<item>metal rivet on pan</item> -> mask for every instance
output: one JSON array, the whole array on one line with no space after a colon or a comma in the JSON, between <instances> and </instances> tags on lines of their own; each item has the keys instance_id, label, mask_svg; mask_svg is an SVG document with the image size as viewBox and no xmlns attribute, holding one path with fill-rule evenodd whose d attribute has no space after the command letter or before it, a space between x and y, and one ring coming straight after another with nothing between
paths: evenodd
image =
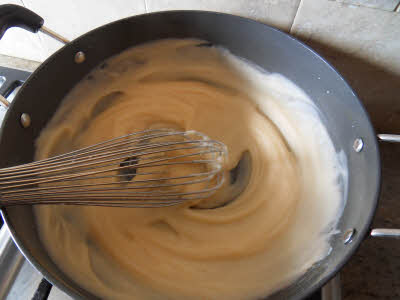
<instances>
[{"instance_id":1,"label":"metal rivet on pan","mask_svg":"<svg viewBox=\"0 0 400 300\"><path fill-rule=\"evenodd\" d=\"M31 119L30 115L26 114L28 113L23 113L20 118L21 125L25 128L28 128L31 124Z\"/></svg>"},{"instance_id":2,"label":"metal rivet on pan","mask_svg":"<svg viewBox=\"0 0 400 300\"><path fill-rule=\"evenodd\" d=\"M344 233L343 238L343 240L344 244L348 244L351 243L355 235L356 231L355 229L349 229Z\"/></svg>"},{"instance_id":3,"label":"metal rivet on pan","mask_svg":"<svg viewBox=\"0 0 400 300\"><path fill-rule=\"evenodd\" d=\"M84 52L80 51L75 54L75 59L74 57L75 62L79 64L84 62L85 60L85 56Z\"/></svg>"},{"instance_id":4,"label":"metal rivet on pan","mask_svg":"<svg viewBox=\"0 0 400 300\"><path fill-rule=\"evenodd\" d=\"M364 146L364 143L362 139L361 138L357 138L357 140L356 138L353 144L353 149L357 152L361 152Z\"/></svg>"}]
</instances>

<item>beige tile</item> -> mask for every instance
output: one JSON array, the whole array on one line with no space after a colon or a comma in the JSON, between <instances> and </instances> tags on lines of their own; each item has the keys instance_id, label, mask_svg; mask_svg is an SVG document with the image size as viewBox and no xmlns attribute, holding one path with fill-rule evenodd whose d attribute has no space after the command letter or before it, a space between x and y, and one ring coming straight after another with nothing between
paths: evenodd
<instances>
[{"instance_id":1,"label":"beige tile","mask_svg":"<svg viewBox=\"0 0 400 300\"><path fill-rule=\"evenodd\" d=\"M400 0L331 0L329 1L334 1L344 3L355 5L372 8L380 9L390 11L394 11L397 6L400 2Z\"/></svg>"},{"instance_id":2,"label":"beige tile","mask_svg":"<svg viewBox=\"0 0 400 300\"><path fill-rule=\"evenodd\" d=\"M276 27L285 31L289 31L298 7L300 0L226 0L146 0L148 12L167 10L204 10L222 12L246 17L254 19Z\"/></svg>"},{"instance_id":3,"label":"beige tile","mask_svg":"<svg viewBox=\"0 0 400 300\"><path fill-rule=\"evenodd\" d=\"M9 56L0 54L0 66L8 67L9 68L13 68L21 70L33 72L40 64L40 62L36 61L28 60L12 56Z\"/></svg>"},{"instance_id":4,"label":"beige tile","mask_svg":"<svg viewBox=\"0 0 400 300\"><path fill-rule=\"evenodd\" d=\"M36 291L43 277L39 272L35 270L33 266L25 259L21 268L8 294L4 300L32 299L32 297Z\"/></svg>"},{"instance_id":5,"label":"beige tile","mask_svg":"<svg viewBox=\"0 0 400 300\"><path fill-rule=\"evenodd\" d=\"M87 0L83 1L79 0L60 1L38 0L23 0L26 7L34 11L42 17L45 21L45 26L62 35L69 39L73 39L97 27L113 21L133 15L145 13L145 4L144 0L115 0L111 1L103 0ZM63 45L62 44L41 33L39 34L44 46L48 56Z\"/></svg>"},{"instance_id":6,"label":"beige tile","mask_svg":"<svg viewBox=\"0 0 400 300\"><path fill-rule=\"evenodd\" d=\"M15 27L8 30L4 35L0 42L0 54L10 56L18 57L30 60L41 61L45 58L45 53L38 35L27 31L20 28ZM0 4L15 4L23 6L22 1L18 0L4 1L6 0L0 0Z\"/></svg>"},{"instance_id":7,"label":"beige tile","mask_svg":"<svg viewBox=\"0 0 400 300\"><path fill-rule=\"evenodd\" d=\"M331 1L309 0L303 0L301 4L297 15L294 21L291 33L306 41L316 41L339 49L348 54L352 54L381 66L387 69L400 74L400 34L400 15L396 13L383 11L361 7L350 6Z\"/></svg>"},{"instance_id":8,"label":"beige tile","mask_svg":"<svg viewBox=\"0 0 400 300\"><path fill-rule=\"evenodd\" d=\"M291 33L304 41L328 59L349 82L366 106L377 130L389 132L393 131L400 132L400 102L398 98L400 78L400 14L381 10L345 5L332 1L310 0L302 0L298 13L295 19Z\"/></svg>"},{"instance_id":9,"label":"beige tile","mask_svg":"<svg viewBox=\"0 0 400 300\"><path fill-rule=\"evenodd\" d=\"M50 292L48 299L49 300L73 300L73 298L72 298L57 288L53 286L53 287Z\"/></svg>"}]
</instances>

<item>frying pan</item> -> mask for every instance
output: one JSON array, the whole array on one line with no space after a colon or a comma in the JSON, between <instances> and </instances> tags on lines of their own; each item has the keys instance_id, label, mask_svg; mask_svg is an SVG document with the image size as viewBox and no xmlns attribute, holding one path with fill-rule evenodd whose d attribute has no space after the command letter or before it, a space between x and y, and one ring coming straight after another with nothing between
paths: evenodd
<instances>
[{"instance_id":1,"label":"frying pan","mask_svg":"<svg viewBox=\"0 0 400 300\"><path fill-rule=\"evenodd\" d=\"M338 272L354 253L366 235L400 237L400 230L380 229L371 230L370 226L377 204L380 186L380 159L376 136L367 114L353 90L331 65L310 48L294 38L272 27L244 18L226 14L201 11L169 11L135 16L117 21L95 29L68 43L39 66L22 87L9 108L0 131L0 167L7 167L32 161L35 149L34 143L42 129L50 119L66 94L95 67L108 58L138 44L165 38L198 38L229 49L233 54L246 59L271 72L281 73L303 89L314 101L320 112L336 149L345 153L349 172L348 187L345 197L346 203L338 225L338 233L331 237L332 251L325 259L315 265L295 282L272 295L269 299L302 299L319 288ZM52 261L38 237L32 207L26 206L1 208L1 213L14 241L27 260L51 282L73 298L96 298L66 276ZM18 26L34 32L41 30L54 36L53 32L43 27L43 19L25 8L13 5L2 5L0 9L0 38L9 27ZM400 141L399 135L378 135L381 140ZM55 36L62 41L63 37Z\"/></svg>"}]
</instances>

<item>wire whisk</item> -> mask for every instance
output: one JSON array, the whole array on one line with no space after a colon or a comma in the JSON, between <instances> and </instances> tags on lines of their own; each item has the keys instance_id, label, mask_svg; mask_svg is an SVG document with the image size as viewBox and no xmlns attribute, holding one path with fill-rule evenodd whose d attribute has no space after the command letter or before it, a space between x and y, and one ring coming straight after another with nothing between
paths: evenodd
<instances>
[{"instance_id":1,"label":"wire whisk","mask_svg":"<svg viewBox=\"0 0 400 300\"><path fill-rule=\"evenodd\" d=\"M64 154L58 155L47 159L12 167L0 169L0 206L31 204L60 204L129 207L159 207L177 205L187 201L208 198L222 186L224 180L224 176L222 171L227 152L225 145L218 141L212 140L205 135L195 131L180 132L168 129L156 129L132 133Z\"/></svg>"}]
</instances>

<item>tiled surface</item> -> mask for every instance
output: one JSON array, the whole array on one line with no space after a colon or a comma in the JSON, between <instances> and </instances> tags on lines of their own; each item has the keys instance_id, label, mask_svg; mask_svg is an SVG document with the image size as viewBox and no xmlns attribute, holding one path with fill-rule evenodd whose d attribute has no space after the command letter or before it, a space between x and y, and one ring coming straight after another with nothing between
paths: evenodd
<instances>
[{"instance_id":1,"label":"tiled surface","mask_svg":"<svg viewBox=\"0 0 400 300\"><path fill-rule=\"evenodd\" d=\"M335 1L307 0L302 0L292 28L291 33L304 41L328 59L349 82L364 103L371 116L373 123L378 131L395 132L400 132L400 102L398 98L400 77L400 13L355 6L344 5Z\"/></svg>"},{"instance_id":2,"label":"tiled surface","mask_svg":"<svg viewBox=\"0 0 400 300\"><path fill-rule=\"evenodd\" d=\"M62 1L36 0L23 0L25 6L40 15L45 21L44 25L54 31L69 39L73 39L95 28L110 22L133 15L141 14L146 12L144 0L115 0L111 1L103 0L88 0L82 1L78 0ZM62 44L41 33L38 33L43 45L46 57L62 46Z\"/></svg>"},{"instance_id":3,"label":"tiled surface","mask_svg":"<svg viewBox=\"0 0 400 300\"><path fill-rule=\"evenodd\" d=\"M335 47L348 54L356 55L370 62L381 66L386 69L400 74L400 34L400 16L398 13L383 11L361 7L345 6L339 3L331 1L311 0L302 0L291 31L292 34L301 38L306 41L322 43L328 46Z\"/></svg>"},{"instance_id":4,"label":"tiled surface","mask_svg":"<svg viewBox=\"0 0 400 300\"><path fill-rule=\"evenodd\" d=\"M286 31L289 31L295 16L300 0L222 0L218 1L210 0L115 0L111 2L106 0L92 0L80 1L76 0L66 1L32 0L14 0L8 1L0 0L0 4L9 3L24 5L44 18L45 26L69 39L73 39L84 33L101 25L126 17L153 11L177 9L194 9L215 11L229 13L247 17L272 25ZM62 44L41 33L33 34L18 28L13 28L7 32L1 43L0 54L38 61L42 61L62 46Z\"/></svg>"},{"instance_id":5,"label":"tiled surface","mask_svg":"<svg viewBox=\"0 0 400 300\"><path fill-rule=\"evenodd\" d=\"M53 287L50 292L49 296L47 300L73 300L73 299L63 292L57 288Z\"/></svg>"},{"instance_id":6,"label":"tiled surface","mask_svg":"<svg viewBox=\"0 0 400 300\"><path fill-rule=\"evenodd\" d=\"M40 283L43 277L33 268L29 262L25 260L17 277L16 281L13 285L8 294L5 300L16 300L31 299Z\"/></svg>"},{"instance_id":7,"label":"tiled surface","mask_svg":"<svg viewBox=\"0 0 400 300\"><path fill-rule=\"evenodd\" d=\"M148 12L166 10L189 10L187 9L204 10L223 12L238 15L254 19L259 21L276 27L285 31L289 31L298 7L300 0L218 0L220 1L212 0L146 0Z\"/></svg>"},{"instance_id":8,"label":"tiled surface","mask_svg":"<svg viewBox=\"0 0 400 300\"><path fill-rule=\"evenodd\" d=\"M399 0L329 0L331 1L335 1L344 3L349 4L362 6L371 8L375 8L390 11L394 11L400 2Z\"/></svg>"},{"instance_id":9,"label":"tiled surface","mask_svg":"<svg viewBox=\"0 0 400 300\"><path fill-rule=\"evenodd\" d=\"M0 66L5 67L23 70L32 72L33 71L40 65L40 62L36 61L28 60L12 56L9 56L0 54Z\"/></svg>"}]
</instances>

